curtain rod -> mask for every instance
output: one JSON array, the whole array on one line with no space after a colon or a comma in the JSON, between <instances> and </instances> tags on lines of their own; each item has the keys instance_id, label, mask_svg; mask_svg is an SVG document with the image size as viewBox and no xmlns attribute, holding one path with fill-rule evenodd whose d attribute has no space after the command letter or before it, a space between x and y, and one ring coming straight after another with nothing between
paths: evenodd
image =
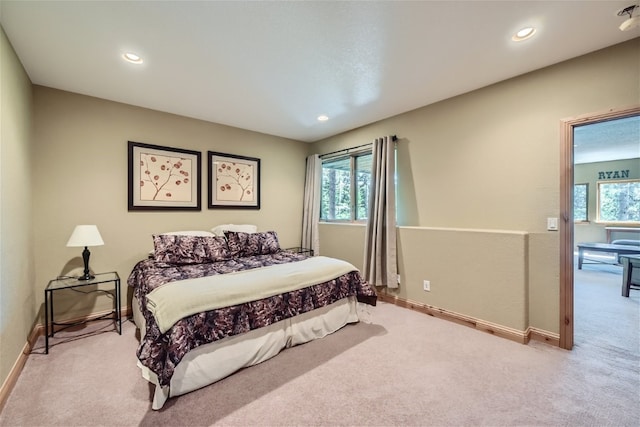
<instances>
[{"instance_id":1,"label":"curtain rod","mask_svg":"<svg viewBox=\"0 0 640 427\"><path fill-rule=\"evenodd\" d=\"M373 144L371 143L367 143L369 144L364 144L357 146L339 150L323 154L318 157L321 158L335 154L346 152L348 153L351 150L353 150L367 146L371 146ZM396 135L392 135L392 140L393 142L397 141L397 139Z\"/></svg>"}]
</instances>

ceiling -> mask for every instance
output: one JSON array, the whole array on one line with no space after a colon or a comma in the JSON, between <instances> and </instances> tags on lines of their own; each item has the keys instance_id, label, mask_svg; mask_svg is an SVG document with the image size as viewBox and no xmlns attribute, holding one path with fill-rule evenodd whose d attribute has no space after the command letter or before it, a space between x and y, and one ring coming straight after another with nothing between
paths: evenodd
<instances>
[{"instance_id":1,"label":"ceiling","mask_svg":"<svg viewBox=\"0 0 640 427\"><path fill-rule=\"evenodd\" d=\"M312 142L364 125L640 36L640 27L624 32L617 28L626 19L616 13L636 0L580 1L509 1L341 2L319 1L282 2L144 1L1 1L0 22L33 83L45 86L307 142ZM515 44L511 35L528 24L538 28L534 38ZM121 55L129 50L141 56L145 62L139 66L123 61ZM325 113L330 119L321 123L316 118Z\"/></svg>"},{"instance_id":2,"label":"ceiling","mask_svg":"<svg viewBox=\"0 0 640 427\"><path fill-rule=\"evenodd\" d=\"M575 127L573 136L574 152L574 163L579 164L625 159L640 158L640 116L634 116Z\"/></svg>"}]
</instances>

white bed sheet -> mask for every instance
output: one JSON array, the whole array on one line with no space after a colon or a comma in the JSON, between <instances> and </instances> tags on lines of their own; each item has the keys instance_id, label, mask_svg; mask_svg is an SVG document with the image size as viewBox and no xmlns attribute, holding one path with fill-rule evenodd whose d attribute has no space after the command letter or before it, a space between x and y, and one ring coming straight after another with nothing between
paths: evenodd
<instances>
[{"instance_id":1,"label":"white bed sheet","mask_svg":"<svg viewBox=\"0 0 640 427\"><path fill-rule=\"evenodd\" d=\"M348 297L332 304L292 318L283 320L272 325L198 347L187 354L177 366L168 387L160 387L156 375L138 361L143 377L156 386L152 406L154 410L160 409L169 397L178 396L206 386L226 377L239 370L265 361L276 355L283 349L323 337L338 330L347 324L358 322L368 308L357 302L355 297ZM133 318L140 331L142 337L145 331L145 321L139 309L138 301L133 299Z\"/></svg>"}]
</instances>

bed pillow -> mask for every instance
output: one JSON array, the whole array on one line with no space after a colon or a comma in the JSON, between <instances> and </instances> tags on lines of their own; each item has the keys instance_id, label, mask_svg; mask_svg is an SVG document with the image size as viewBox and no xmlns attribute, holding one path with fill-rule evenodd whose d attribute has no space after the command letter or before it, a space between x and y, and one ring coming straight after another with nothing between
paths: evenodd
<instances>
[{"instance_id":1,"label":"bed pillow","mask_svg":"<svg viewBox=\"0 0 640 427\"><path fill-rule=\"evenodd\" d=\"M231 259L231 254L229 250L227 239L223 236L212 236L208 237L203 238L206 249L207 254L209 259L213 262L222 261L226 260Z\"/></svg>"},{"instance_id":2,"label":"bed pillow","mask_svg":"<svg viewBox=\"0 0 640 427\"><path fill-rule=\"evenodd\" d=\"M265 232L255 233L259 237L261 248L261 254L270 254L279 252L281 250L277 234L275 231L267 231Z\"/></svg>"},{"instance_id":3,"label":"bed pillow","mask_svg":"<svg viewBox=\"0 0 640 427\"><path fill-rule=\"evenodd\" d=\"M249 233L253 233L257 232L257 225L245 224L238 225L236 224L223 224L225 225L220 225L213 228L211 230L212 233L217 236L224 236L226 231L240 232Z\"/></svg>"},{"instance_id":4,"label":"bed pillow","mask_svg":"<svg viewBox=\"0 0 640 427\"><path fill-rule=\"evenodd\" d=\"M280 252L280 247L276 231L271 231L251 233L228 231L225 233L230 253L232 257L243 257L255 255L264 255Z\"/></svg>"},{"instance_id":5,"label":"bed pillow","mask_svg":"<svg viewBox=\"0 0 640 427\"><path fill-rule=\"evenodd\" d=\"M195 236L214 236L215 234L211 232L207 231L195 230L187 230L185 231L176 231L161 233L161 235L176 235Z\"/></svg>"},{"instance_id":6,"label":"bed pillow","mask_svg":"<svg viewBox=\"0 0 640 427\"><path fill-rule=\"evenodd\" d=\"M198 230L187 230L183 231L174 231L162 233L159 234L163 235L174 235L197 236L214 236L213 232ZM149 251L149 258L153 258L155 257L154 250Z\"/></svg>"},{"instance_id":7,"label":"bed pillow","mask_svg":"<svg viewBox=\"0 0 640 427\"><path fill-rule=\"evenodd\" d=\"M217 236L202 236L182 235L162 234L153 236L154 244L154 257L157 262L169 264L194 264L207 263L226 260L230 258L229 249L225 238Z\"/></svg>"}]
</instances>

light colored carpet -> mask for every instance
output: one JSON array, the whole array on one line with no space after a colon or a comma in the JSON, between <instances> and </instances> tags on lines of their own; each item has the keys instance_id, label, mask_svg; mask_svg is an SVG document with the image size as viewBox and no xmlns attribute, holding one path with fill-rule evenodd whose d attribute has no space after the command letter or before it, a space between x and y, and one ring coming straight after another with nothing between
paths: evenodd
<instances>
[{"instance_id":1,"label":"light colored carpet","mask_svg":"<svg viewBox=\"0 0 640 427\"><path fill-rule=\"evenodd\" d=\"M161 412L150 410L151 389L140 376L134 355L137 344L134 324L126 322L122 336L106 332L54 346L46 356L40 347L33 352L0 418L1 426L84 426L97 425L114 426L159 425L186 426L226 425L232 426L329 425L416 426L640 426L640 383L639 312L640 291L632 291L631 299L620 297L619 274L599 271L597 278L576 278L576 348L570 352L535 342L525 346L440 319L382 303L374 311L372 324L351 325L323 339L290 349L260 365L246 369L209 387L169 400Z\"/></svg>"}]
</instances>

